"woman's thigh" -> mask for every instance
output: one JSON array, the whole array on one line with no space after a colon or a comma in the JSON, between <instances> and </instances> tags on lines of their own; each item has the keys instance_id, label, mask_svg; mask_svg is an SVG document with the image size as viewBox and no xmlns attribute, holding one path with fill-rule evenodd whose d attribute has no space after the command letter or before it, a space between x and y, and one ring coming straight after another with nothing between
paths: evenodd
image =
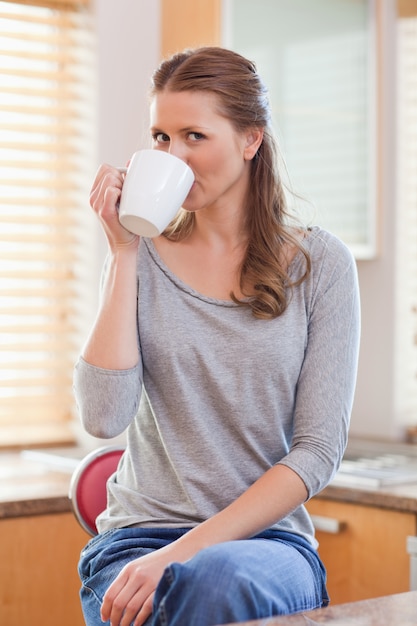
<instances>
[{"instance_id":1,"label":"woman's thigh","mask_svg":"<svg viewBox=\"0 0 417 626\"><path fill-rule=\"evenodd\" d=\"M229 542L207 548L184 564L175 563L168 567L156 590L153 617L146 621L146 626L185 626L189 625L210 626L223 623L244 621L283 614L288 614L321 606L326 600L324 569L316 554L305 541L291 534L268 531L251 540ZM111 530L92 539L80 555L79 572L82 583L80 595L86 626L101 626L100 609L105 592L124 566L132 560L164 546L180 537L188 529L148 529L129 528Z\"/></svg>"},{"instance_id":2,"label":"woman's thigh","mask_svg":"<svg viewBox=\"0 0 417 626\"><path fill-rule=\"evenodd\" d=\"M325 574L323 566L314 551L301 543L291 543L291 536L286 533L290 541L261 538L223 543L203 550L184 564L175 563L167 568L156 592L154 607L154 626L182 626L191 625L208 626L259 619L274 616L294 613L319 607L327 603L328 599L325 587Z\"/></svg>"}]
</instances>

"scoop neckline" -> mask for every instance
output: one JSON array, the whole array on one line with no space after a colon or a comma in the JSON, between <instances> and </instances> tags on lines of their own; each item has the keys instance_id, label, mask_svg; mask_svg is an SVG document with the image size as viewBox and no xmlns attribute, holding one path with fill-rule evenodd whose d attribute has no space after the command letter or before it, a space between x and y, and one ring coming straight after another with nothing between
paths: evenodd
<instances>
[{"instance_id":1,"label":"scoop neckline","mask_svg":"<svg viewBox=\"0 0 417 626\"><path fill-rule=\"evenodd\" d=\"M170 269L163 260L156 248L151 238L142 237L141 240L145 245L153 261L169 280L174 284L182 291L202 301L220 306L232 308L238 308L240 305L229 299L223 299L215 298L205 295L193 288L175 274ZM317 227L306 228L306 235L304 239L307 248L310 248L312 236L315 236L320 229ZM304 257L300 249L291 262L288 271L291 275Z\"/></svg>"},{"instance_id":2,"label":"scoop neckline","mask_svg":"<svg viewBox=\"0 0 417 626\"><path fill-rule=\"evenodd\" d=\"M198 299L211 304L233 308L239 307L239 305L233 301L228 299L229 300L214 298L201 293L193 288L171 271L159 254L151 238L142 238L142 240L146 246L153 261L157 266L173 284L174 284L182 291Z\"/></svg>"}]
</instances>

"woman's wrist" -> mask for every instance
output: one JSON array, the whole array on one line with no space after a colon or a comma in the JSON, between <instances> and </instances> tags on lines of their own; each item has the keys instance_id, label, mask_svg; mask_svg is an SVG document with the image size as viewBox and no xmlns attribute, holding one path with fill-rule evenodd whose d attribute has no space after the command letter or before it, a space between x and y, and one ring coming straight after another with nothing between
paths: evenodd
<instances>
[{"instance_id":1,"label":"woman's wrist","mask_svg":"<svg viewBox=\"0 0 417 626\"><path fill-rule=\"evenodd\" d=\"M140 237L132 234L131 238L124 241L119 241L109 242L109 253L113 256L121 254L132 255L136 255L140 241Z\"/></svg>"}]
</instances>

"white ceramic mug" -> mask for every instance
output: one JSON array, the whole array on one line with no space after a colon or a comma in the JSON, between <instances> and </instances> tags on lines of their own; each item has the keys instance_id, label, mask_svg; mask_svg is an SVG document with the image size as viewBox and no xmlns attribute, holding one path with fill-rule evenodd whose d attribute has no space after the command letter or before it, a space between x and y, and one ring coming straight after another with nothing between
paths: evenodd
<instances>
[{"instance_id":1,"label":"white ceramic mug","mask_svg":"<svg viewBox=\"0 0 417 626\"><path fill-rule=\"evenodd\" d=\"M189 192L194 181L194 174L190 167L182 160L166 152L158 150L149 149L138 151L133 155L128 167L123 185L119 209L119 221L129 231L145 237L155 237L161 234L178 212Z\"/></svg>"}]
</instances>

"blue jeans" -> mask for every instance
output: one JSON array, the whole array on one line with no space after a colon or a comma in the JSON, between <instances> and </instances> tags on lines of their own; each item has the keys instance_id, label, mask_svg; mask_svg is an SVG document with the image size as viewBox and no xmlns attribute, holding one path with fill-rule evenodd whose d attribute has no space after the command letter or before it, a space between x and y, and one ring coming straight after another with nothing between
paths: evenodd
<instances>
[{"instance_id":1,"label":"blue jeans","mask_svg":"<svg viewBox=\"0 0 417 626\"><path fill-rule=\"evenodd\" d=\"M317 553L308 542L298 535L282 531L268 530L253 538L223 543L204 549L185 563L174 563L167 567L156 589L152 616L146 621L146 626L209 626L246 621L299 612L323 606L329 602L325 585L326 573ZM100 616L100 608L104 594L121 569L130 561L170 543L185 533L189 529L132 528L114 529L93 538L82 552L79 567L82 586L80 594L86 626L103 626Z\"/></svg>"}]
</instances>

